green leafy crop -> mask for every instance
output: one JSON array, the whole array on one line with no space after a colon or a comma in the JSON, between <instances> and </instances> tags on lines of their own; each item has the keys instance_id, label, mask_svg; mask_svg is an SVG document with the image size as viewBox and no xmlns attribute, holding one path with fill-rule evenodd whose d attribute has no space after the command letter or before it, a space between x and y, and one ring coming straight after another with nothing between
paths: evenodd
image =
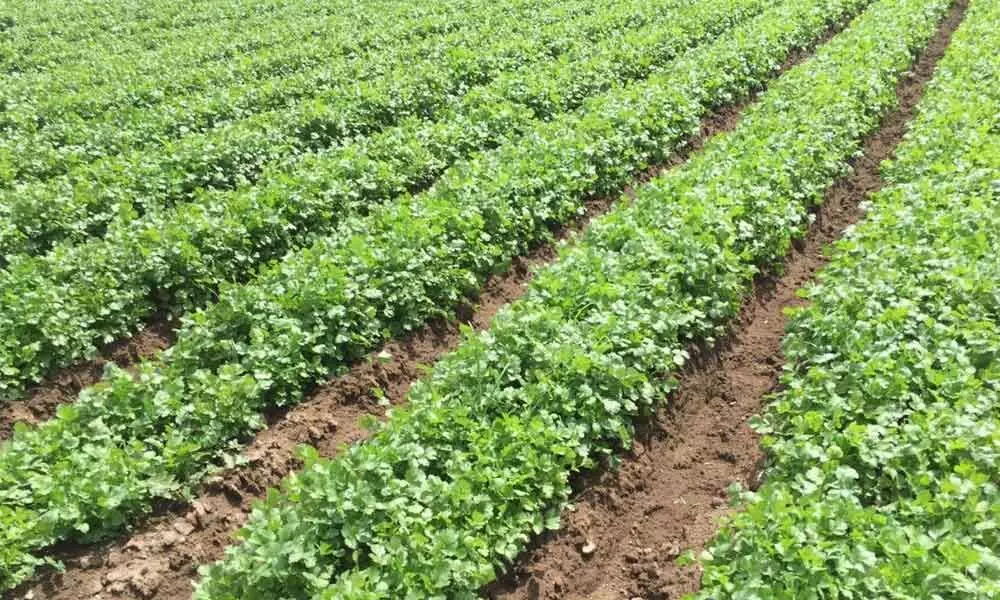
<instances>
[{"instance_id":1,"label":"green leafy crop","mask_svg":"<svg viewBox=\"0 0 1000 600\"><path fill-rule=\"evenodd\" d=\"M401 77L403 65L411 71L426 70L426 61L469 60L471 49L481 50L482 62L498 59L498 36L507 41L508 52L529 50L511 21L521 19L521 30L539 35L538 43L555 52L567 42L551 36L558 29L589 22L596 34L605 3L539 3L516 1L503 4L452 0L422 7L407 2L341 3L335 8L308 1L288 3L282 14L244 23L246 30L231 22L198 27L176 42L143 55L119 55L115 46L94 53L93 66L67 60L60 70L39 70L15 79L2 92L11 109L4 117L5 125L16 134L0 146L16 155L19 172L14 181L29 182L69 173L94 161L114 160L114 156L210 129L260 113L286 108L315 96L330 98L347 83L374 88L359 94L359 100L379 89L375 81L387 75ZM283 123L272 113L269 121L256 120L257 126L277 126ZM216 9L225 2L212 2ZM533 20L543 27L530 27ZM86 169L77 174L85 179Z\"/></svg>"},{"instance_id":2,"label":"green leafy crop","mask_svg":"<svg viewBox=\"0 0 1000 600\"><path fill-rule=\"evenodd\" d=\"M373 206L429 185L449 166L480 151L508 143L539 125L580 107L586 99L657 72L690 47L702 43L763 10L762 0L716 0L665 12L671 22L656 22L626 34L612 35L601 45L577 41L574 49L553 60L504 72L487 83L469 88L464 95L434 97L433 102L446 104L431 119L424 110L408 117L392 114L399 124L368 136L353 139L326 151L307 154L269 169L257 185L199 193L199 199L134 220L133 194L117 191L110 195L123 201L110 211L126 216L101 239L85 244L61 243L44 257L15 259L0 277L0 390L15 396L25 383L94 353L100 345L132 331L153 314L179 314L209 302L223 283L251 279L258 267L323 235L334 235L341 220L372 210ZM73 208L65 216L37 213L40 223L85 225L92 217ZM59 210L51 193L34 198L20 189L27 212ZM606 13L599 22L611 31L631 16L627 7ZM586 26L563 24L563 30L586 39ZM192 172L171 159L175 176L185 180ZM220 152L235 151L231 140L210 142ZM104 193L113 189L90 177L91 184ZM330 109L329 115L342 120L344 111ZM271 136L254 127L248 127L254 136ZM99 204L86 201L82 207L89 211ZM23 236L36 242L45 236Z\"/></svg>"},{"instance_id":3,"label":"green leafy crop","mask_svg":"<svg viewBox=\"0 0 1000 600\"><path fill-rule=\"evenodd\" d=\"M816 57L781 77L733 131L710 142L702 154L638 191L636 198L595 223L534 279L526 296L500 313L488 331L471 335L410 392L410 407L394 412L384 430L332 461L306 454L307 467L259 505L225 560L204 570L197 600L433 598L470 598L525 546L531 535L558 525L557 512L568 502L570 475L631 441L633 418L650 410L672 386L669 375L685 362L685 348L694 340L712 339L737 312L759 266L781 263L793 238L804 233L810 208L845 170L866 136L895 102L895 85L930 38L949 4L943 0L887 0L873 4L848 30L818 50Z\"/></svg>"},{"instance_id":4,"label":"green leafy crop","mask_svg":"<svg viewBox=\"0 0 1000 600\"><path fill-rule=\"evenodd\" d=\"M613 89L585 103L582 109L537 126L520 139L452 167L429 193L372 209L371 214L345 219L338 234L320 239L266 269L252 285L225 287L215 305L188 315L175 345L159 359L140 366L137 378L116 370L39 428L20 428L0 450L0 546L5 548L0 569L8 586L29 571L43 547L60 540L88 541L119 531L127 522L147 511L156 498L178 496L195 484L212 463L261 425L261 409L297 402L310 385L359 358L388 337L419 326L429 318L449 314L459 301L531 244L550 237L550 226L578 215L587 197L621 190L633 173L661 160L697 129L701 115L762 85L794 48L812 45L830 25L860 11L866 0L799 0L778 5L678 58L670 68L643 82ZM646 377L623 363L609 376L594 372L607 385L629 392L619 403L591 397L588 410L631 410L636 385ZM511 532L520 531L525 521L546 523L537 510L511 506ZM894 64L903 63L922 28L892 45ZM571 365L585 377L602 361L598 344L590 361L573 358ZM628 433L620 420L609 419L593 431ZM578 392L588 397L596 382L581 377ZM509 432L481 433L523 439L512 419ZM564 477L567 463L537 467ZM708 308L723 312L733 299L708 302ZM765 170L783 174L779 152ZM789 138L789 150L801 155L801 143ZM508 539L502 547L506 553L518 546ZM839 161L825 160L823 174ZM669 365L683 356L671 350ZM668 333L673 324L666 322L656 326ZM515 469L508 474L515 483L521 480ZM554 486L543 498L562 493ZM651 383L641 387L653 395Z\"/></svg>"},{"instance_id":5,"label":"green leafy crop","mask_svg":"<svg viewBox=\"0 0 1000 600\"><path fill-rule=\"evenodd\" d=\"M811 305L795 313L783 344L789 362L781 391L773 400L760 424L771 459L766 483L757 494L746 494L744 511L727 523L706 554L702 599L915 598L1000 599L1000 287L1000 86L1000 4L974 0L943 58L895 159L884 165L884 177L891 184L871 197L864 221L837 244L832 262L805 294Z\"/></svg>"},{"instance_id":6,"label":"green leafy crop","mask_svg":"<svg viewBox=\"0 0 1000 600\"><path fill-rule=\"evenodd\" d=\"M16 185L0 193L0 255L43 252L62 239L80 240L103 232L108 225L198 197L201 190L231 189L257 180L268 164L281 163L305 152L323 150L359 135L372 133L408 117L429 117L448 107L470 87L490 81L500 73L541 64L564 55L583 40L612 34L635 17L660 6L657 2L638 10L626 3L618 10L605 9L599 2L571 2L539 8L530 2L485 5L465 17L467 25L408 43L388 40L385 46L368 49L290 77L282 74L273 82L245 81L237 89L209 90L203 99L180 94L154 107L135 107L135 123L121 122L126 116L116 111L109 116L110 122L75 122L69 131L49 124L26 140L13 136L18 148L12 157L15 166L56 165L69 171L56 177L19 177ZM64 154L83 148L103 157L76 165ZM35 152L47 152L56 156L31 156Z\"/></svg>"}]
</instances>

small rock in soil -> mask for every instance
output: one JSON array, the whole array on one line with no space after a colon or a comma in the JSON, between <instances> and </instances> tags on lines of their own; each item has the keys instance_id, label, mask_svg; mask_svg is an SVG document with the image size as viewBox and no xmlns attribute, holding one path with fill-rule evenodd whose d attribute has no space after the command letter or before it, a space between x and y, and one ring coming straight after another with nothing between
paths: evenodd
<instances>
[{"instance_id":1,"label":"small rock in soil","mask_svg":"<svg viewBox=\"0 0 1000 600\"><path fill-rule=\"evenodd\" d=\"M676 543L672 543L668 544L664 544L661 550L661 554L668 559L672 559L680 555L681 551L680 546Z\"/></svg>"},{"instance_id":2,"label":"small rock in soil","mask_svg":"<svg viewBox=\"0 0 1000 600\"><path fill-rule=\"evenodd\" d=\"M104 577L104 581L109 584L123 581L128 579L131 575L132 569L126 565L126 566L117 567L109 571Z\"/></svg>"},{"instance_id":3,"label":"small rock in soil","mask_svg":"<svg viewBox=\"0 0 1000 600\"><path fill-rule=\"evenodd\" d=\"M177 519L173 524L173 528L176 532L182 536L186 536L190 534L195 530L195 526L187 520L183 519Z\"/></svg>"},{"instance_id":4,"label":"small rock in soil","mask_svg":"<svg viewBox=\"0 0 1000 600\"><path fill-rule=\"evenodd\" d=\"M83 584L80 589L84 596L93 596L99 594L103 589L103 585L100 580L95 578L90 580L89 582Z\"/></svg>"},{"instance_id":5,"label":"small rock in soil","mask_svg":"<svg viewBox=\"0 0 1000 600\"><path fill-rule=\"evenodd\" d=\"M154 573L145 573L143 577L136 577L131 582L133 586L143 598L149 598L153 596L159 588L162 582L162 575Z\"/></svg>"},{"instance_id":6,"label":"small rock in soil","mask_svg":"<svg viewBox=\"0 0 1000 600\"><path fill-rule=\"evenodd\" d=\"M168 530L163 532L160 536L160 540L163 546L168 547L172 546L182 541L184 537L172 530Z\"/></svg>"},{"instance_id":7,"label":"small rock in soil","mask_svg":"<svg viewBox=\"0 0 1000 600\"><path fill-rule=\"evenodd\" d=\"M107 588L112 594L119 595L123 594L127 590L127 585L124 581L119 581L112 584Z\"/></svg>"}]
</instances>

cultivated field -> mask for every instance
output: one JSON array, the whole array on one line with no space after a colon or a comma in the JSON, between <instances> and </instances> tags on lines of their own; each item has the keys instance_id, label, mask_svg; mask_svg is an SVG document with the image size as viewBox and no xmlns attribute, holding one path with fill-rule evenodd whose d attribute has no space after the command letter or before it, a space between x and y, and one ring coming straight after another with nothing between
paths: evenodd
<instances>
[{"instance_id":1,"label":"cultivated field","mask_svg":"<svg viewBox=\"0 0 1000 600\"><path fill-rule=\"evenodd\" d=\"M613 599L1000 598L1000 25L1000 4L989 0L500 0L335 0L87 1L13 0L0 9L0 584L4 598L210 600L454 599Z\"/></svg>"}]
</instances>

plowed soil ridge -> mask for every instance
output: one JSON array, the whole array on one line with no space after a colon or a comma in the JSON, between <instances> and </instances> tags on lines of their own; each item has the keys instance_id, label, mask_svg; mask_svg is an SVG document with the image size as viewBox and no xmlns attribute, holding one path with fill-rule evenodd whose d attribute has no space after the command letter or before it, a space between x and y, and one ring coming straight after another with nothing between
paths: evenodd
<instances>
[{"instance_id":1,"label":"plowed soil ridge","mask_svg":"<svg viewBox=\"0 0 1000 600\"><path fill-rule=\"evenodd\" d=\"M384 415L384 404L401 405L411 384L423 375L424 367L458 346L461 339L460 325L486 329L499 308L521 297L535 270L555 260L557 244L546 244L515 260L508 271L489 280L476 300L459 309L453 322L436 321L403 339L391 341L350 370L318 387L304 402L291 409L268 415L269 428L259 433L244 452L242 463L208 480L192 504L159 506L154 517L141 524L131 533L107 543L91 546L61 545L49 554L66 565L64 573L49 571L3 596L8 600L26 598L54 600L189 600L198 566L218 560L248 516L254 502L301 465L295 450L302 444L311 444L324 456L335 456L343 446L364 440L368 434L357 422L363 417ZM702 120L700 131L666 161L639 174L623 192L630 197L633 189L683 162L712 136L735 128L745 107L757 99L756 93L740 103L720 108ZM569 239L596 217L607 212L619 197L589 200L584 217L554 232L556 240ZM779 74L808 58L812 51L795 51L781 67ZM840 31L845 23L830 29L815 45L821 44Z\"/></svg>"},{"instance_id":2,"label":"plowed soil ridge","mask_svg":"<svg viewBox=\"0 0 1000 600\"><path fill-rule=\"evenodd\" d=\"M962 0L953 7L931 43L896 89L900 105L884 119L880 129L866 140L862 156L853 162L854 173L831 186L807 236L787 257L782 276L759 278L727 340L696 358L681 376L681 386L654 418L643 424L642 435L618 469L591 473L581 479L574 510L565 516L563 529L545 536L516 563L509 576L487 589L486 595L495 600L617 600L621 599L672 600L699 589L700 571L696 566L679 568L673 560L687 549L701 550L715 533L719 519L732 510L727 501L727 488L733 481L756 490L765 459L757 437L747 425L748 419L761 411L766 395L775 390L783 363L780 346L786 322L783 310L803 302L794 294L828 261L823 249L861 217L859 203L882 186L878 165L893 153L936 66L963 16L968 2Z\"/></svg>"}]
</instances>

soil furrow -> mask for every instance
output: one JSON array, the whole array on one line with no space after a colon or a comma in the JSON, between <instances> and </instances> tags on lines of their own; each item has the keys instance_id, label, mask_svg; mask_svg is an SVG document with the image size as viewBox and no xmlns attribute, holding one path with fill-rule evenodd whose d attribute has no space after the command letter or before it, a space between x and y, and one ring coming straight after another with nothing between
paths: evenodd
<instances>
[{"instance_id":1,"label":"soil furrow","mask_svg":"<svg viewBox=\"0 0 1000 600\"><path fill-rule=\"evenodd\" d=\"M529 599L534 600L672 600L699 589L700 571L696 566L678 567L674 560L688 548L699 552L714 534L719 520L731 511L726 490L734 481L754 490L760 482L765 457L747 420L761 411L767 394L775 390L783 363L780 346L786 322L784 309L802 303L795 291L810 281L827 260L824 249L862 216L858 204L882 186L878 164L892 155L937 64L963 16L968 1L959 0L942 23L934 39L896 89L900 105L884 119L880 129L865 141L862 156L853 161L854 173L831 186L806 237L789 254L780 277L759 277L727 339L716 348L702 350L680 376L681 385L655 417L641 425L638 440L617 469L589 473L578 481L580 491L560 530L543 536L517 562L509 575L487 589L485 596L497 600Z\"/></svg>"},{"instance_id":2,"label":"soil furrow","mask_svg":"<svg viewBox=\"0 0 1000 600\"><path fill-rule=\"evenodd\" d=\"M301 465L295 450L302 444L311 444L324 456L333 456L345 445L365 440L367 432L358 422L364 417L381 417L385 404L401 405L411 384L423 375L425 367L459 345L461 324L484 330L498 310L522 295L535 270L556 259L558 244L547 244L514 261L507 273L489 279L479 297L458 311L453 322L437 321L401 340L391 341L360 363L314 390L307 400L293 408L268 414L269 428L259 433L242 455L241 463L209 479L191 504L161 505L152 517L132 533L98 546L61 545L49 554L66 565L64 573L49 572L3 596L9 600L29 597L56 600L104 599L189 600L199 565L218 560L250 513L253 503ZM739 104L722 107L702 120L701 131L665 162L639 174L623 192L630 197L634 188L667 170L682 163L710 137L735 128L745 107L756 100L756 93ZM566 240L583 229L592 219L609 211L618 196L589 200L584 217L554 232L556 240ZM808 58L813 51L795 51L779 70L779 74ZM846 22L830 29L815 45L822 44L842 29Z\"/></svg>"},{"instance_id":3,"label":"soil furrow","mask_svg":"<svg viewBox=\"0 0 1000 600\"><path fill-rule=\"evenodd\" d=\"M10 438L16 423L23 423L31 425L42 422L54 416L58 407L74 401L82 390L100 381L105 367L112 362L123 368L131 370L141 361L151 359L173 343L176 331L180 324L178 320L156 318L135 335L109 344L102 349L97 358L61 370L26 391L24 397L20 399L0 402L0 441Z\"/></svg>"}]
</instances>

